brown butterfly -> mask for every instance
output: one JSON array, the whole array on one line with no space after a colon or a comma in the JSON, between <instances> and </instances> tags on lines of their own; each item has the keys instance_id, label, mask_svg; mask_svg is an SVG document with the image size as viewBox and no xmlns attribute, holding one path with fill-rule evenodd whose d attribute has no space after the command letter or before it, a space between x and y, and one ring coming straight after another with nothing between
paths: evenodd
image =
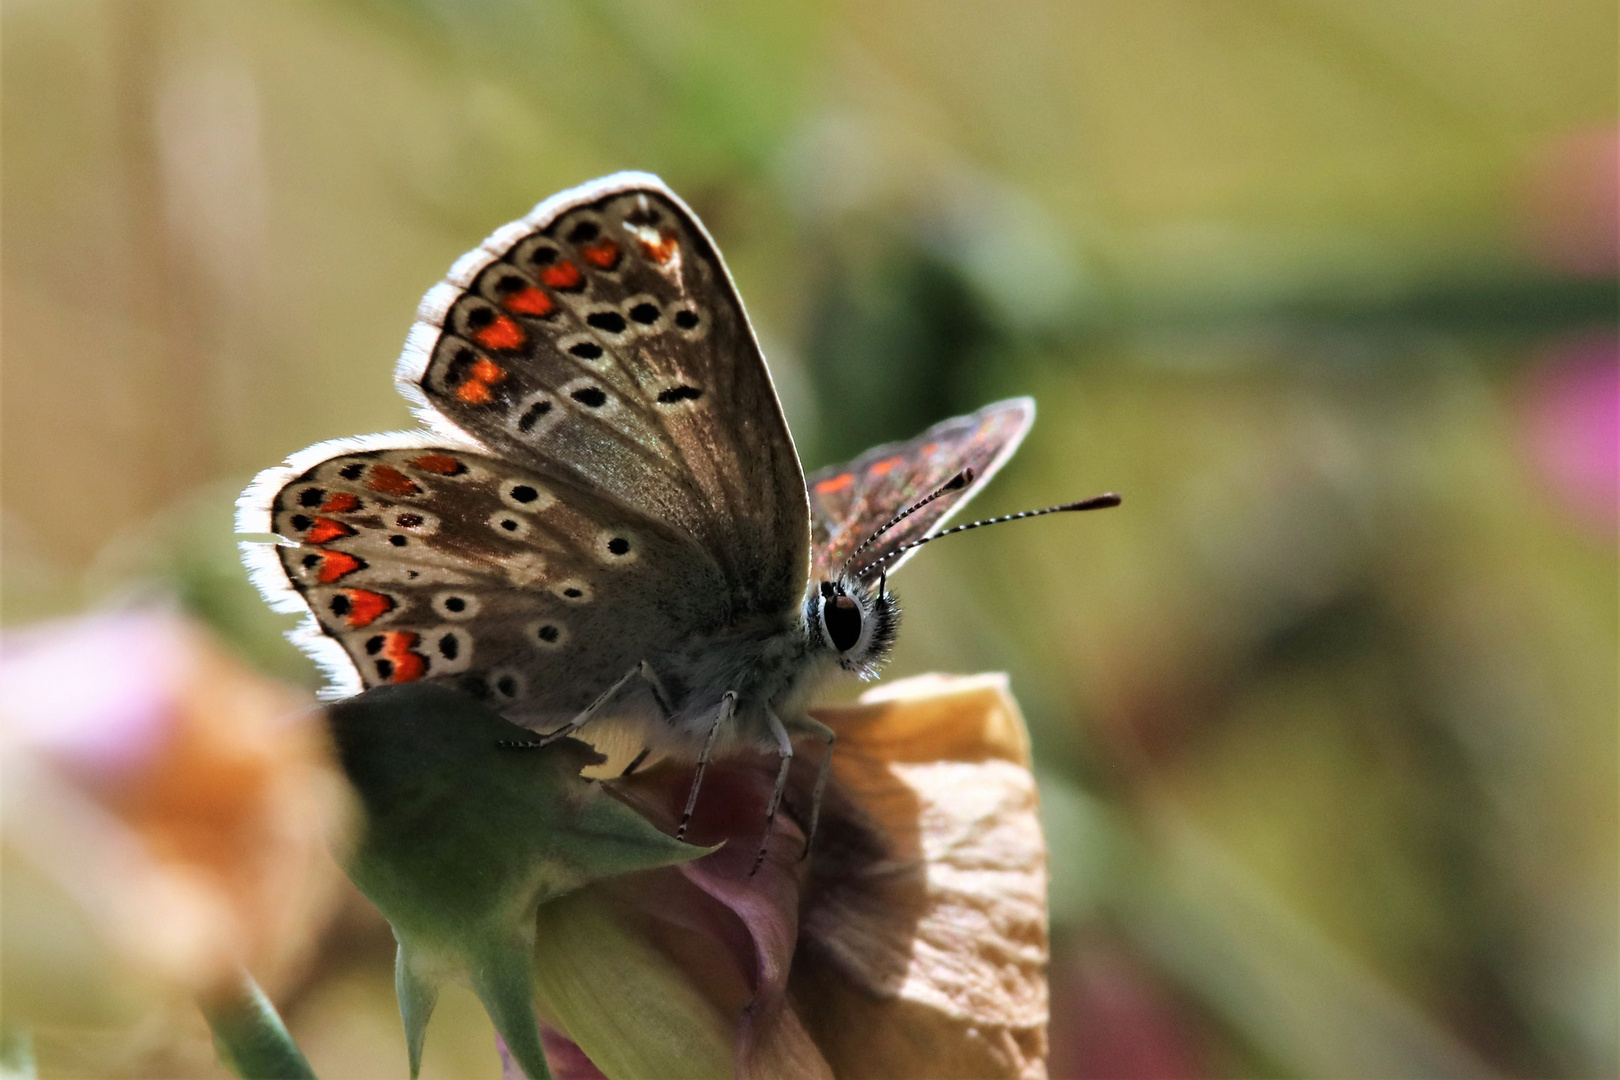
<instances>
[{"instance_id":1,"label":"brown butterfly","mask_svg":"<svg viewBox=\"0 0 1620 1080\"><path fill-rule=\"evenodd\" d=\"M886 576L1001 468L1035 416L1030 398L999 402L805 479L760 349L729 274L703 225L656 176L621 172L557 195L493 234L424 296L395 375L428 430L323 442L260 474L239 500L238 531L278 534L282 544L242 543L243 559L272 607L308 616L291 637L327 670L332 698L382 684L443 679L542 737L513 745L536 746L576 734L633 769L650 755L696 761L688 818L708 759L743 746L778 752L781 762L767 817L776 811L799 732L828 741L815 791L818 802L834 735L805 711L814 687L837 669L873 678L893 645L900 615ZM1112 495L1034 513L1113 505Z\"/></svg>"}]
</instances>

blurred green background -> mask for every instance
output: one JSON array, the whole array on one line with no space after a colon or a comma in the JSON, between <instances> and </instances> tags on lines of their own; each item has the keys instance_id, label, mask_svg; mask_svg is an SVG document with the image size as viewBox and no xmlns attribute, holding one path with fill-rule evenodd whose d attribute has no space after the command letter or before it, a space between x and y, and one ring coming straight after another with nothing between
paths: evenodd
<instances>
[{"instance_id":1,"label":"blurred green background","mask_svg":"<svg viewBox=\"0 0 1620 1080\"><path fill-rule=\"evenodd\" d=\"M932 549L896 581L908 618L893 673L1009 669L1035 736L1053 859L1053 1075L1060 1077L1605 1077L1620 1069L1617 911L1616 10L1612 0L1003 0L1000 4L591 2L7 0L3 24L4 615L8 624L174 596L265 672L315 684L236 564L229 505L251 473L316 440L412 424L389 374L420 295L462 251L551 192L622 167L657 171L691 202L721 243L753 316L809 468L1002 396L1034 393L1042 415L1025 448L974 510L993 513L1118 489L1122 510L983 533ZM404 1075L386 928L355 913L290 999L289 1021L323 1076ZM450 998L428 1042L427 1076L496 1075L487 1024L471 997Z\"/></svg>"}]
</instances>

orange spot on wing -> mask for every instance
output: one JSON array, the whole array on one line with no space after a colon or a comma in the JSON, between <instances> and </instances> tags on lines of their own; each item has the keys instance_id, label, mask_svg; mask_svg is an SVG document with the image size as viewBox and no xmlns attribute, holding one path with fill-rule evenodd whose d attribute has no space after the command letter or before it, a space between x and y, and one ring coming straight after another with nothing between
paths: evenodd
<instances>
[{"instance_id":1,"label":"orange spot on wing","mask_svg":"<svg viewBox=\"0 0 1620 1080\"><path fill-rule=\"evenodd\" d=\"M938 449L937 443L929 443L920 448L919 454L925 457L933 455Z\"/></svg>"},{"instance_id":2,"label":"orange spot on wing","mask_svg":"<svg viewBox=\"0 0 1620 1080\"><path fill-rule=\"evenodd\" d=\"M479 405L489 403L493 397L491 387L505 380L507 373L503 368L486 358L480 357L470 366L466 379L456 388L456 395L461 401L471 404Z\"/></svg>"},{"instance_id":3,"label":"orange spot on wing","mask_svg":"<svg viewBox=\"0 0 1620 1080\"><path fill-rule=\"evenodd\" d=\"M612 270L618 263L621 253L619 245L611 239L604 238L596 242L583 246L578 249L580 255L590 264L604 270Z\"/></svg>"},{"instance_id":4,"label":"orange spot on wing","mask_svg":"<svg viewBox=\"0 0 1620 1080\"><path fill-rule=\"evenodd\" d=\"M678 242L673 235L665 233L659 235L656 240L647 239L644 235L640 240L640 246L645 258L657 264L662 265L669 262L678 249Z\"/></svg>"},{"instance_id":5,"label":"orange spot on wing","mask_svg":"<svg viewBox=\"0 0 1620 1080\"><path fill-rule=\"evenodd\" d=\"M837 476L818 482L814 487L814 491L820 494L828 494L843 490L851 486L854 480L853 473L844 473Z\"/></svg>"},{"instance_id":6,"label":"orange spot on wing","mask_svg":"<svg viewBox=\"0 0 1620 1080\"><path fill-rule=\"evenodd\" d=\"M380 657L389 661L393 665L388 678L391 683L411 682L421 678L427 667L426 659L412 650L419 640L419 635L410 631L394 631L386 633L384 644L378 651Z\"/></svg>"},{"instance_id":7,"label":"orange spot on wing","mask_svg":"<svg viewBox=\"0 0 1620 1080\"><path fill-rule=\"evenodd\" d=\"M316 519L305 535L305 541L312 544L323 544L338 538L354 535L354 530L347 525L328 518L321 517Z\"/></svg>"},{"instance_id":8,"label":"orange spot on wing","mask_svg":"<svg viewBox=\"0 0 1620 1080\"><path fill-rule=\"evenodd\" d=\"M556 308L555 302L543 291L532 286L525 287L505 297L502 301L503 306L509 310L522 314L542 318L551 314Z\"/></svg>"},{"instance_id":9,"label":"orange spot on wing","mask_svg":"<svg viewBox=\"0 0 1620 1080\"><path fill-rule=\"evenodd\" d=\"M583 275L579 268L572 262L564 260L555 263L540 271L540 276L543 283L553 288L570 291L579 288L583 282Z\"/></svg>"},{"instance_id":10,"label":"orange spot on wing","mask_svg":"<svg viewBox=\"0 0 1620 1080\"><path fill-rule=\"evenodd\" d=\"M409 464L413 467L425 471L447 476L457 475L465 470L465 466L457 459L447 454L428 454L411 460Z\"/></svg>"},{"instance_id":11,"label":"orange spot on wing","mask_svg":"<svg viewBox=\"0 0 1620 1080\"><path fill-rule=\"evenodd\" d=\"M497 315L491 323L475 333L474 338L481 345L487 348L499 350L512 350L522 347L527 341L526 334L516 321L505 315Z\"/></svg>"},{"instance_id":12,"label":"orange spot on wing","mask_svg":"<svg viewBox=\"0 0 1620 1080\"><path fill-rule=\"evenodd\" d=\"M349 609L346 616L346 621L351 628L365 627L394 608L394 601L386 595L363 589L349 589L344 591L349 601Z\"/></svg>"},{"instance_id":13,"label":"orange spot on wing","mask_svg":"<svg viewBox=\"0 0 1620 1080\"><path fill-rule=\"evenodd\" d=\"M364 564L357 558L344 552L330 551L322 555L317 580L323 584L330 584L361 568Z\"/></svg>"},{"instance_id":14,"label":"orange spot on wing","mask_svg":"<svg viewBox=\"0 0 1620 1080\"><path fill-rule=\"evenodd\" d=\"M401 497L413 496L421 493L421 488L407 476L391 466L383 465L373 465L368 472L365 485L370 489L390 496Z\"/></svg>"},{"instance_id":15,"label":"orange spot on wing","mask_svg":"<svg viewBox=\"0 0 1620 1080\"><path fill-rule=\"evenodd\" d=\"M351 512L359 508L361 504L359 498L351 493L343 492L338 492L332 494L321 507L322 512L335 513L344 513Z\"/></svg>"},{"instance_id":16,"label":"orange spot on wing","mask_svg":"<svg viewBox=\"0 0 1620 1080\"><path fill-rule=\"evenodd\" d=\"M895 456L876 463L871 466L868 472L877 476L885 476L895 468L904 463L904 458L900 456Z\"/></svg>"}]
</instances>

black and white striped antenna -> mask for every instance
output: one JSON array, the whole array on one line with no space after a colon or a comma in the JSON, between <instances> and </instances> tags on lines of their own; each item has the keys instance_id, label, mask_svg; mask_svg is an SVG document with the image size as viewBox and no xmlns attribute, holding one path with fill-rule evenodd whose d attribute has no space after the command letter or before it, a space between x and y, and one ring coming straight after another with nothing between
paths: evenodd
<instances>
[{"instance_id":1,"label":"black and white striped antenna","mask_svg":"<svg viewBox=\"0 0 1620 1080\"><path fill-rule=\"evenodd\" d=\"M953 527L940 532L899 546L878 559L862 567L856 573L856 577L863 577L872 570L908 551L944 537L978 528L1057 513L1086 511L1114 507L1122 504L1121 496L1115 493L1106 493L1079 501L991 518L984 519Z\"/></svg>"},{"instance_id":2,"label":"black and white striped antenna","mask_svg":"<svg viewBox=\"0 0 1620 1080\"><path fill-rule=\"evenodd\" d=\"M901 511L872 533L853 550L840 571L840 576L846 572L860 553L898 524L913 514L949 492L959 490L971 483L975 477L975 471L970 467L962 470L937 488L930 494Z\"/></svg>"}]
</instances>

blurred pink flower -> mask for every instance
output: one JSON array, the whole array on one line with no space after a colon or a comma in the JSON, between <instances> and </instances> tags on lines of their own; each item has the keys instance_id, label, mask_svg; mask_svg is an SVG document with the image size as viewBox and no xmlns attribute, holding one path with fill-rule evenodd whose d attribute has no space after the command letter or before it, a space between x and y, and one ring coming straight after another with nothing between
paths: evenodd
<instances>
[{"instance_id":1,"label":"blurred pink flower","mask_svg":"<svg viewBox=\"0 0 1620 1080\"><path fill-rule=\"evenodd\" d=\"M1620 272L1620 133L1610 126L1567 133L1540 146L1529 164L1525 211L1528 244L1538 260L1555 271L1578 277L1611 277Z\"/></svg>"},{"instance_id":2,"label":"blurred pink flower","mask_svg":"<svg viewBox=\"0 0 1620 1080\"><path fill-rule=\"evenodd\" d=\"M311 946L341 877L326 848L330 832L343 817L339 782L328 765L322 728L306 699L240 665L199 629L176 614L146 611L64 621L9 635L0 648L0 749L4 749L4 955L8 1020L45 1028L132 1028L179 1007L195 1020L192 998L232 984L241 965L274 979Z\"/></svg>"},{"instance_id":3,"label":"blurred pink flower","mask_svg":"<svg viewBox=\"0 0 1620 1080\"><path fill-rule=\"evenodd\" d=\"M1210 1074L1202 1062L1196 1022L1159 983L1154 974L1118 944L1098 935L1081 941L1054 973L1054 1025L1063 1035L1053 1043L1053 1075L1061 1080L1190 1080Z\"/></svg>"},{"instance_id":4,"label":"blurred pink flower","mask_svg":"<svg viewBox=\"0 0 1620 1080\"><path fill-rule=\"evenodd\" d=\"M1536 472L1554 499L1579 521L1613 538L1620 527L1620 339L1606 334L1561 343L1546 350L1524 387L1525 446Z\"/></svg>"}]
</instances>

